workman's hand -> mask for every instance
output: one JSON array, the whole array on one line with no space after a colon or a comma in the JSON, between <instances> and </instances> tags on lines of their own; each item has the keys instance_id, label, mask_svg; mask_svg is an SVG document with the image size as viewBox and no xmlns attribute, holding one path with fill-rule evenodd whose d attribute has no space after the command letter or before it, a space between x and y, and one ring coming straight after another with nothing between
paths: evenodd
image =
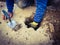
<instances>
[{"instance_id":1,"label":"workman's hand","mask_svg":"<svg viewBox=\"0 0 60 45\"><path fill-rule=\"evenodd\" d=\"M8 12L8 13L11 19L13 17L13 13ZM3 15L3 17L2 15L3 20L7 20L7 17Z\"/></svg>"}]
</instances>

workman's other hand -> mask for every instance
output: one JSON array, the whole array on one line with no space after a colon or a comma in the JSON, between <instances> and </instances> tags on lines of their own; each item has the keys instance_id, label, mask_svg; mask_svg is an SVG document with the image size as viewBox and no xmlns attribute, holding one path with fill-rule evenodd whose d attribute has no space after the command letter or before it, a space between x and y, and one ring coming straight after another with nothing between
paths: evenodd
<instances>
[{"instance_id":1,"label":"workman's other hand","mask_svg":"<svg viewBox=\"0 0 60 45\"><path fill-rule=\"evenodd\" d=\"M13 13L8 12L8 13L11 19L13 17ZM3 15L3 17L2 15L3 20L7 20L7 17Z\"/></svg>"}]
</instances>

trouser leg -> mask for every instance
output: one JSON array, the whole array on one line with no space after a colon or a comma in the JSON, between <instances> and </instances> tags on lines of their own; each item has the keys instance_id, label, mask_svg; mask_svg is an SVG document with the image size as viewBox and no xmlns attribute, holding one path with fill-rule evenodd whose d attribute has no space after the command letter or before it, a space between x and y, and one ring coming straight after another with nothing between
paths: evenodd
<instances>
[{"instance_id":1,"label":"trouser leg","mask_svg":"<svg viewBox=\"0 0 60 45\"><path fill-rule=\"evenodd\" d=\"M14 0L6 0L6 4L7 6L8 12L13 12L14 2Z\"/></svg>"},{"instance_id":2,"label":"trouser leg","mask_svg":"<svg viewBox=\"0 0 60 45\"><path fill-rule=\"evenodd\" d=\"M36 12L34 17L34 21L38 23L41 22L42 19L44 15L44 13L46 9L48 0L36 0Z\"/></svg>"}]
</instances>

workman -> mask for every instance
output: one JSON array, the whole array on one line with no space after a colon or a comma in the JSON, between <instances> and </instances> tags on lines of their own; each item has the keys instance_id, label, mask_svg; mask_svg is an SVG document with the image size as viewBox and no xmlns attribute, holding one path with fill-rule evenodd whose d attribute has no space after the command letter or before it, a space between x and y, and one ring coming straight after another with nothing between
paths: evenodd
<instances>
[{"instance_id":1,"label":"workman","mask_svg":"<svg viewBox=\"0 0 60 45\"><path fill-rule=\"evenodd\" d=\"M39 24L39 22L40 24L42 20L45 12L46 10L48 0L34 0L36 4L36 12L33 19L33 22L29 23L31 26L31 27L36 28ZM8 8L8 13L11 18L13 17L13 12L14 14L13 10L14 6L14 0L6 0L7 10ZM32 0L24 0L22 3L21 8L27 8L25 7L30 6L31 3L32 5L31 1L32 3ZM3 18L5 21L6 18L3 14Z\"/></svg>"}]
</instances>

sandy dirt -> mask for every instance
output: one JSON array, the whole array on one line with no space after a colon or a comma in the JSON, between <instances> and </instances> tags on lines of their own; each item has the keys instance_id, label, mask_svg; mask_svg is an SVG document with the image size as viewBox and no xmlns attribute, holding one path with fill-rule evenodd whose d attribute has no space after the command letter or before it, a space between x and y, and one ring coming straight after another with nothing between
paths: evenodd
<instances>
[{"instance_id":1,"label":"sandy dirt","mask_svg":"<svg viewBox=\"0 0 60 45\"><path fill-rule=\"evenodd\" d=\"M53 24L48 21L46 21L46 19L47 17L43 19L42 23L41 24L41 25L37 31L36 31L32 28L27 28L27 27L24 23L24 22L26 18L26 17L30 17L34 12L35 14L36 7L35 6L31 6L25 9L21 9L18 7L16 6L18 5L15 5L14 10L14 15L13 19L18 23L21 24L22 27L18 30L16 31L13 30L9 27L8 26L6 22L7 21L2 20L2 15L1 10L3 9L7 10L6 9L5 3L4 5L1 9L0 7L0 45L53 45L51 44L55 41L52 39L51 40L52 36L51 33L48 31L54 32L54 28Z\"/></svg>"}]
</instances>

